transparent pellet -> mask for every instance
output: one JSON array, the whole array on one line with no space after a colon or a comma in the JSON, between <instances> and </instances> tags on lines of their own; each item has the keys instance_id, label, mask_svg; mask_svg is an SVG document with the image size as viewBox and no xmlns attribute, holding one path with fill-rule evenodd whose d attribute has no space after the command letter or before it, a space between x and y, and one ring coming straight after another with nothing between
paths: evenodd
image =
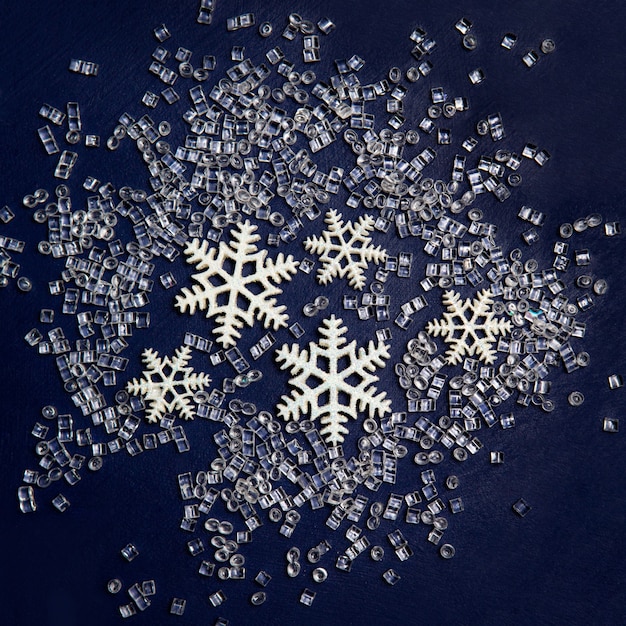
<instances>
[{"instance_id":1,"label":"transparent pellet","mask_svg":"<svg viewBox=\"0 0 626 626\"><path fill-rule=\"evenodd\" d=\"M259 606L264 603L267 597L265 592L261 591L256 591L258 592L254 592L250 597L250 600L251 604L255 606Z\"/></svg>"},{"instance_id":2,"label":"transparent pellet","mask_svg":"<svg viewBox=\"0 0 626 626\"><path fill-rule=\"evenodd\" d=\"M316 592L312 591L307 588L305 588L300 597L300 602L306 606L310 606L312 605L316 595Z\"/></svg>"},{"instance_id":3,"label":"transparent pellet","mask_svg":"<svg viewBox=\"0 0 626 626\"><path fill-rule=\"evenodd\" d=\"M462 44L465 49L471 51L476 49L478 45L478 41L475 35L471 34L472 33L468 33L464 35L462 40Z\"/></svg>"},{"instance_id":4,"label":"transparent pellet","mask_svg":"<svg viewBox=\"0 0 626 626\"><path fill-rule=\"evenodd\" d=\"M293 563L297 562L300 557L300 550L296 547L294 547L289 549L286 555L287 560L289 563Z\"/></svg>"},{"instance_id":5,"label":"transparent pellet","mask_svg":"<svg viewBox=\"0 0 626 626\"><path fill-rule=\"evenodd\" d=\"M512 507L514 512L521 517L525 517L530 511L531 507L525 500L520 498L517 502L514 503Z\"/></svg>"},{"instance_id":6,"label":"transparent pellet","mask_svg":"<svg viewBox=\"0 0 626 626\"><path fill-rule=\"evenodd\" d=\"M65 512L69 508L70 504L69 500L61 494L60 494L55 497L52 501L53 506L60 512Z\"/></svg>"},{"instance_id":7,"label":"transparent pellet","mask_svg":"<svg viewBox=\"0 0 626 626\"><path fill-rule=\"evenodd\" d=\"M264 22L259 25L259 34L263 37L269 37L272 33L273 29L271 23L269 22Z\"/></svg>"},{"instance_id":8,"label":"transparent pellet","mask_svg":"<svg viewBox=\"0 0 626 626\"><path fill-rule=\"evenodd\" d=\"M42 408L41 413L43 418L46 419L50 420L55 419L58 415L58 413L57 408L51 405L47 405Z\"/></svg>"},{"instance_id":9,"label":"transparent pellet","mask_svg":"<svg viewBox=\"0 0 626 626\"><path fill-rule=\"evenodd\" d=\"M4 207L0 208L0 221L5 224L9 223L14 219L15 215L9 207L5 205Z\"/></svg>"},{"instance_id":10,"label":"transparent pellet","mask_svg":"<svg viewBox=\"0 0 626 626\"><path fill-rule=\"evenodd\" d=\"M223 591L219 590L219 591L213 593L209 595L209 601L212 606L216 607L222 604L227 598Z\"/></svg>"},{"instance_id":11,"label":"transparent pellet","mask_svg":"<svg viewBox=\"0 0 626 626\"><path fill-rule=\"evenodd\" d=\"M38 133L43 146L46 151L48 155L56 154L59 150L59 148L55 138L49 126L46 126L38 129Z\"/></svg>"},{"instance_id":12,"label":"transparent pellet","mask_svg":"<svg viewBox=\"0 0 626 626\"><path fill-rule=\"evenodd\" d=\"M107 584L107 591L112 594L117 594L122 588L122 584L121 580L117 578L112 578L114 579L109 580Z\"/></svg>"},{"instance_id":13,"label":"transparent pellet","mask_svg":"<svg viewBox=\"0 0 626 626\"><path fill-rule=\"evenodd\" d=\"M501 451L494 451L490 452L490 463L493 464L500 464L504 463L504 453Z\"/></svg>"},{"instance_id":14,"label":"transparent pellet","mask_svg":"<svg viewBox=\"0 0 626 626\"><path fill-rule=\"evenodd\" d=\"M127 618L132 616L136 614L137 610L133 604L128 604L124 605L118 606L120 614L122 618Z\"/></svg>"},{"instance_id":15,"label":"transparent pellet","mask_svg":"<svg viewBox=\"0 0 626 626\"><path fill-rule=\"evenodd\" d=\"M468 18L463 17L457 21L455 25L455 29L462 35L466 35L472 28L473 24Z\"/></svg>"},{"instance_id":16,"label":"transparent pellet","mask_svg":"<svg viewBox=\"0 0 626 626\"><path fill-rule=\"evenodd\" d=\"M174 598L171 603L170 608L170 614L181 616L184 614L186 606L186 600L179 598Z\"/></svg>"},{"instance_id":17,"label":"transparent pellet","mask_svg":"<svg viewBox=\"0 0 626 626\"><path fill-rule=\"evenodd\" d=\"M440 547L439 551L441 556L445 559L449 559L453 557L454 557L455 553L456 552L454 547L450 544L444 544Z\"/></svg>"},{"instance_id":18,"label":"transparent pellet","mask_svg":"<svg viewBox=\"0 0 626 626\"><path fill-rule=\"evenodd\" d=\"M31 291L32 287L32 281L28 278L23 276L18 278L17 285L19 290L23 292L27 292Z\"/></svg>"},{"instance_id":19,"label":"transparent pellet","mask_svg":"<svg viewBox=\"0 0 626 626\"><path fill-rule=\"evenodd\" d=\"M603 418L603 431L606 432L615 433L619 432L619 419L615 418Z\"/></svg>"},{"instance_id":20,"label":"transparent pellet","mask_svg":"<svg viewBox=\"0 0 626 626\"><path fill-rule=\"evenodd\" d=\"M141 587L143 595L148 596L152 596L156 594L156 584L154 580L148 580L143 582Z\"/></svg>"},{"instance_id":21,"label":"transparent pellet","mask_svg":"<svg viewBox=\"0 0 626 626\"><path fill-rule=\"evenodd\" d=\"M580 391L575 391L570 393L568 397L568 401L570 405L576 407L582 405L584 401L584 396Z\"/></svg>"},{"instance_id":22,"label":"transparent pellet","mask_svg":"<svg viewBox=\"0 0 626 626\"><path fill-rule=\"evenodd\" d=\"M459 487L459 481L458 477L454 475L451 475L446 478L446 486L447 488L453 490Z\"/></svg>"},{"instance_id":23,"label":"transparent pellet","mask_svg":"<svg viewBox=\"0 0 626 626\"><path fill-rule=\"evenodd\" d=\"M165 24L158 25L153 31L154 35L159 42L163 42L171 37L171 33L170 32Z\"/></svg>"},{"instance_id":24,"label":"transparent pellet","mask_svg":"<svg viewBox=\"0 0 626 626\"><path fill-rule=\"evenodd\" d=\"M300 562L296 560L288 563L286 569L288 577L295 578L300 574L301 568Z\"/></svg>"},{"instance_id":25,"label":"transparent pellet","mask_svg":"<svg viewBox=\"0 0 626 626\"><path fill-rule=\"evenodd\" d=\"M506 33L501 42L501 46L507 50L511 50L516 44L518 38L516 34L510 33Z\"/></svg>"},{"instance_id":26,"label":"transparent pellet","mask_svg":"<svg viewBox=\"0 0 626 626\"><path fill-rule=\"evenodd\" d=\"M124 547L121 551L122 556L129 562L136 558L139 554L139 552L135 546L131 542Z\"/></svg>"},{"instance_id":27,"label":"transparent pellet","mask_svg":"<svg viewBox=\"0 0 626 626\"><path fill-rule=\"evenodd\" d=\"M470 81L473 85L481 84L485 79L485 74L481 67L468 72L468 76Z\"/></svg>"},{"instance_id":28,"label":"transparent pellet","mask_svg":"<svg viewBox=\"0 0 626 626\"><path fill-rule=\"evenodd\" d=\"M468 456L468 452L463 448L455 448L453 451L453 456L457 461L461 461L462 462L466 460Z\"/></svg>"},{"instance_id":29,"label":"transparent pellet","mask_svg":"<svg viewBox=\"0 0 626 626\"><path fill-rule=\"evenodd\" d=\"M461 498L454 498L449 501L449 503L450 511L454 514L460 513L464 510L464 506Z\"/></svg>"},{"instance_id":30,"label":"transparent pellet","mask_svg":"<svg viewBox=\"0 0 626 626\"><path fill-rule=\"evenodd\" d=\"M176 280L171 272L167 272L166 274L162 274L158 277L161 283L165 289L170 289L176 285Z\"/></svg>"},{"instance_id":31,"label":"transparent pellet","mask_svg":"<svg viewBox=\"0 0 626 626\"><path fill-rule=\"evenodd\" d=\"M602 279L597 279L593 285L593 290L596 295L603 295L607 293L608 289L608 284L606 280Z\"/></svg>"},{"instance_id":32,"label":"transparent pellet","mask_svg":"<svg viewBox=\"0 0 626 626\"><path fill-rule=\"evenodd\" d=\"M390 568L383 573L383 578L388 584L392 586L398 583L401 578L399 574L394 570Z\"/></svg>"},{"instance_id":33,"label":"transparent pellet","mask_svg":"<svg viewBox=\"0 0 626 626\"><path fill-rule=\"evenodd\" d=\"M205 548L203 543L201 539L196 538L188 542L188 550L191 555L195 556L203 552Z\"/></svg>"},{"instance_id":34,"label":"transparent pellet","mask_svg":"<svg viewBox=\"0 0 626 626\"><path fill-rule=\"evenodd\" d=\"M325 581L328 577L328 573L326 569L321 567L317 567L312 572L312 577L315 583L321 583Z\"/></svg>"},{"instance_id":35,"label":"transparent pellet","mask_svg":"<svg viewBox=\"0 0 626 626\"><path fill-rule=\"evenodd\" d=\"M97 471L101 469L103 465L103 461L101 456L93 456L88 462L88 469L92 471Z\"/></svg>"}]
</instances>

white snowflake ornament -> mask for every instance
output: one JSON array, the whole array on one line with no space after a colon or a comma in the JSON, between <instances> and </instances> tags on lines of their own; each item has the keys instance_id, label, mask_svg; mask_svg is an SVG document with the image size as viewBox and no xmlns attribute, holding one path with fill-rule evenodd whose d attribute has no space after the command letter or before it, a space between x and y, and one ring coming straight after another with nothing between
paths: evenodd
<instances>
[{"instance_id":1,"label":"white snowflake ornament","mask_svg":"<svg viewBox=\"0 0 626 626\"><path fill-rule=\"evenodd\" d=\"M146 418L148 422L157 423L165 414L177 412L183 419L194 419L193 395L197 391L203 391L208 384L212 381L207 374L194 372L192 366L188 364L191 359L191 351L189 347L183 346L175 350L175 354L173 358L159 356L158 352L149 348L143 351L142 359L146 366L141 378L128 382L126 389L131 395L142 395L148 406L146 410Z\"/></svg>"},{"instance_id":2,"label":"white snowflake ornament","mask_svg":"<svg viewBox=\"0 0 626 626\"><path fill-rule=\"evenodd\" d=\"M429 322L426 328L427 332L436 337L441 335L450 346L446 353L447 360L450 365L460 363L464 356L476 356L488 365L496 361L496 351L493 346L497 336L511 330L511 322L502 318L496 318L491 307L493 300L489 291L485 290L477 293L477 297L473 300L468 299L462 301L459 294L451 290L445 292L442 300L447 309L443 314L443 319Z\"/></svg>"},{"instance_id":3,"label":"white snowflake ornament","mask_svg":"<svg viewBox=\"0 0 626 626\"><path fill-rule=\"evenodd\" d=\"M378 393L374 385L379 378L371 373L376 369L384 367L389 355L388 346L382 342L369 342L367 348L356 349L356 340L347 344L344 335L347 331L342 320L333 316L323 320L319 332L321 337L318 343L309 342L308 350L301 350L298 344L284 345L276 352L276 359L282 370L289 369L294 376L289 381L293 389L290 396L283 396L277 407L279 416L286 421L291 419L297 421L304 416L311 420L319 420L323 427L319 432L329 444L339 445L350 431L344 425L351 419L356 420L358 411L368 411L369 417L385 415L390 409L391 403L384 392Z\"/></svg>"},{"instance_id":4,"label":"white snowflake ornament","mask_svg":"<svg viewBox=\"0 0 626 626\"><path fill-rule=\"evenodd\" d=\"M253 326L256 316L263 321L264 327L276 329L287 326L288 315L284 313L286 306L278 306L274 297L283 291L275 285L285 280L291 280L291 275L297 271L298 262L290 255L286 257L280 252L275 261L267 258L267 250L259 250L255 243L261 239L255 232L258 228L247 220L233 229L230 243L221 242L218 248L209 248L209 241L194 239L187 245L185 252L188 264L195 264L200 272L191 276L197 283L190 288L184 288L176 298L175 305L181 312L195 313L196 309L206 310L206 318L214 318L217 326L213 331L223 348L233 347L241 336L239 330L244 325Z\"/></svg>"},{"instance_id":5,"label":"white snowflake ornament","mask_svg":"<svg viewBox=\"0 0 626 626\"><path fill-rule=\"evenodd\" d=\"M364 271L370 262L378 264L386 260L387 252L379 246L373 246L369 234L374 228L374 219L368 215L362 215L356 223L348 221L344 224L342 216L338 211L332 209L326 213L325 221L328 225L327 230L323 231L321 237L314 236L307 238L304 242L305 249L320 256L321 267L318 271L317 278L321 284L328 284L335 277L342 278L347 275L351 286L358 290L362 290L365 283Z\"/></svg>"}]
</instances>

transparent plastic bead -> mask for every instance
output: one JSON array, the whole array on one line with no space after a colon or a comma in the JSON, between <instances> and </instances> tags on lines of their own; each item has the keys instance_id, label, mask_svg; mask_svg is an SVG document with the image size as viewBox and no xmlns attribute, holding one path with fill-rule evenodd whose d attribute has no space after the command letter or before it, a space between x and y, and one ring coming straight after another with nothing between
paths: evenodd
<instances>
[{"instance_id":1,"label":"transparent plastic bead","mask_svg":"<svg viewBox=\"0 0 626 626\"><path fill-rule=\"evenodd\" d=\"M295 562L289 562L287 565L287 575L292 578L293 578L297 577L300 573L301 569L301 567L298 561L293 561Z\"/></svg>"},{"instance_id":2,"label":"transparent plastic bead","mask_svg":"<svg viewBox=\"0 0 626 626\"><path fill-rule=\"evenodd\" d=\"M568 401L570 405L576 407L582 405L584 401L584 396L580 391L575 391L570 393L568 397Z\"/></svg>"},{"instance_id":3,"label":"transparent plastic bead","mask_svg":"<svg viewBox=\"0 0 626 626\"><path fill-rule=\"evenodd\" d=\"M606 280L602 279L597 279L593 285L593 290L596 295L603 295L607 293L608 289L608 284Z\"/></svg>"},{"instance_id":4,"label":"transparent plastic bead","mask_svg":"<svg viewBox=\"0 0 626 626\"><path fill-rule=\"evenodd\" d=\"M501 46L506 49L510 50L516 45L518 37L512 33L508 33L504 35L504 36L501 42Z\"/></svg>"},{"instance_id":5,"label":"transparent plastic bead","mask_svg":"<svg viewBox=\"0 0 626 626\"><path fill-rule=\"evenodd\" d=\"M181 616L184 614L186 606L186 600L179 598L173 598L170 607L170 614L175 615Z\"/></svg>"},{"instance_id":6,"label":"transparent plastic bead","mask_svg":"<svg viewBox=\"0 0 626 626\"><path fill-rule=\"evenodd\" d=\"M450 544L444 544L440 547L439 551L441 556L445 559L449 559L454 557L455 553L456 552L454 547Z\"/></svg>"},{"instance_id":7,"label":"transparent plastic bead","mask_svg":"<svg viewBox=\"0 0 626 626\"><path fill-rule=\"evenodd\" d=\"M400 575L394 570L390 568L383 573L383 578L388 584L392 586L396 584L400 581Z\"/></svg>"},{"instance_id":8,"label":"transparent plastic bead","mask_svg":"<svg viewBox=\"0 0 626 626\"><path fill-rule=\"evenodd\" d=\"M512 507L514 512L521 517L525 517L530 511L531 507L525 500L520 498L517 502L514 503Z\"/></svg>"},{"instance_id":9,"label":"transparent plastic bead","mask_svg":"<svg viewBox=\"0 0 626 626\"><path fill-rule=\"evenodd\" d=\"M17 285L18 289L23 292L27 292L31 291L32 287L32 281L28 278L23 276L18 278Z\"/></svg>"},{"instance_id":10,"label":"transparent plastic bead","mask_svg":"<svg viewBox=\"0 0 626 626\"><path fill-rule=\"evenodd\" d=\"M463 37L462 42L463 47L467 50L472 51L476 49L478 45L478 41L475 35L468 33Z\"/></svg>"},{"instance_id":11,"label":"transparent plastic bead","mask_svg":"<svg viewBox=\"0 0 626 626\"><path fill-rule=\"evenodd\" d=\"M300 597L300 602L306 606L310 606L312 605L316 595L316 592L305 588Z\"/></svg>"},{"instance_id":12,"label":"transparent plastic bead","mask_svg":"<svg viewBox=\"0 0 626 626\"><path fill-rule=\"evenodd\" d=\"M327 579L328 575L326 568L319 567L312 570L312 577L315 583L321 583Z\"/></svg>"},{"instance_id":13,"label":"transparent plastic bead","mask_svg":"<svg viewBox=\"0 0 626 626\"><path fill-rule=\"evenodd\" d=\"M122 556L129 562L136 558L139 554L139 552L135 546L131 542L124 547L121 551Z\"/></svg>"},{"instance_id":14,"label":"transparent plastic bead","mask_svg":"<svg viewBox=\"0 0 626 626\"><path fill-rule=\"evenodd\" d=\"M267 597L266 593L262 591L258 591L256 592L255 592L251 595L250 600L251 604L255 606L259 606L264 603Z\"/></svg>"},{"instance_id":15,"label":"transparent plastic bead","mask_svg":"<svg viewBox=\"0 0 626 626\"><path fill-rule=\"evenodd\" d=\"M454 475L451 475L447 477L446 482L446 486L447 488L453 490L459 487L459 481L458 477Z\"/></svg>"}]
</instances>

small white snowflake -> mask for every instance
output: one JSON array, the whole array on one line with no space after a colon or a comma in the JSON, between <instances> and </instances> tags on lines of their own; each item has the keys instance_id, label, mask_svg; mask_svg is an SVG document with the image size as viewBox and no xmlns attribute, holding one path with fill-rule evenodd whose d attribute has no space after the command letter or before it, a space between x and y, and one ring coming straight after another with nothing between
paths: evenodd
<instances>
[{"instance_id":1,"label":"small white snowflake","mask_svg":"<svg viewBox=\"0 0 626 626\"><path fill-rule=\"evenodd\" d=\"M428 333L434 336L442 336L450 347L446 353L448 363L453 365L461 362L464 356L476 356L487 364L492 364L496 358L496 351L493 345L496 340L496 336L511 330L511 322L502 318L496 318L491 307L493 300L489 291L485 290L479 292L474 300L469 299L462 301L459 294L451 290L445 292L442 300L447 309L443 314L443 320L430 321L426 329Z\"/></svg>"},{"instance_id":2,"label":"small white snowflake","mask_svg":"<svg viewBox=\"0 0 626 626\"><path fill-rule=\"evenodd\" d=\"M287 325L288 316L285 312L286 306L277 306L274 296L283 293L275 284L291 279L291 275L296 273L298 264L290 254L287 258L281 252L274 261L267 258L267 250L259 250L255 243L261 239L255 232L258 228L247 220L233 230L230 244L221 242L218 248L209 248L209 241L194 239L186 246L187 263L196 265L201 272L191 277L199 284L183 289L176 299L175 305L182 312L195 313L196 309L206 310L206 318L214 318L217 326L213 331L219 343L225 348L234 346L241 336L239 330L243 325L254 326L255 314L263 321L265 329L271 326L276 330Z\"/></svg>"},{"instance_id":3,"label":"small white snowflake","mask_svg":"<svg viewBox=\"0 0 626 626\"><path fill-rule=\"evenodd\" d=\"M149 348L143 351L142 359L147 367L140 379L134 379L127 384L127 390L130 394L142 396L149 405L146 409L146 418L148 422L157 423L165 414L177 411L182 419L194 419L194 408L191 402L194 392L203 390L212 381L208 375L203 373L195 373L189 362L191 358L191 351L189 347L183 346L175 350L175 354L173 358L159 356L158 352Z\"/></svg>"},{"instance_id":4,"label":"small white snowflake","mask_svg":"<svg viewBox=\"0 0 626 626\"><path fill-rule=\"evenodd\" d=\"M341 319L334 316L323 320L319 330L321 337L318 343L309 342L308 350L300 350L299 344L283 345L277 352L276 360L281 364L281 369L289 369L294 376L289 383L294 388L290 396L283 396L277 407L279 416L286 421L290 419L297 421L303 416L319 421L324 426L319 433L332 445L339 445L350 431L343 425L350 419L357 419L358 411L368 410L369 417L386 414L390 409L390 401L384 392L377 393L374 383L379 379L371 373L376 369L384 367L389 355L386 343L369 341L367 348L356 349L356 340L347 344L344 335L347 331Z\"/></svg>"},{"instance_id":5,"label":"small white snowflake","mask_svg":"<svg viewBox=\"0 0 626 626\"><path fill-rule=\"evenodd\" d=\"M331 282L334 276L342 278L347 275L350 285L358 290L362 290L365 283L364 271L370 262L377 264L384 262L387 256L387 252L379 246L372 246L369 234L374 228L374 219L368 215L362 215L356 223L348 221L344 224L341 214L332 209L326 213L325 221L328 225L327 230L323 231L321 237L311 236L304 241L304 247L309 251L320 256L322 267L318 270L317 279L322 285Z\"/></svg>"}]
</instances>

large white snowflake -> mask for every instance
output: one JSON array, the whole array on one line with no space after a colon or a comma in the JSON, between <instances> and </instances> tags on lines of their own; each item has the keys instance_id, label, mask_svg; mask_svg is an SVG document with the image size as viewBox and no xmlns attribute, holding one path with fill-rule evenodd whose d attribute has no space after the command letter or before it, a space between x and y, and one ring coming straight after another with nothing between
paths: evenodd
<instances>
[{"instance_id":1,"label":"large white snowflake","mask_svg":"<svg viewBox=\"0 0 626 626\"><path fill-rule=\"evenodd\" d=\"M267 258L267 250L259 250L255 243L261 238L255 232L258 228L247 220L233 229L230 243L221 242L218 248L209 248L209 241L194 239L186 246L187 263L196 265L201 272L192 276L197 283L190 288L184 288L176 298L175 304L180 311L195 314L196 308L206 311L206 318L213 317L217 325L213 331L222 347L232 347L241 336L239 329L244 325L253 326L256 314L263 322L266 329L271 325L275 329L286 326L288 318L284 306L277 306L275 296L283 292L274 284L286 280L291 280L291 275L297 271L298 262L290 255L286 257L280 252L275 261Z\"/></svg>"},{"instance_id":2,"label":"large white snowflake","mask_svg":"<svg viewBox=\"0 0 626 626\"><path fill-rule=\"evenodd\" d=\"M496 351L493 345L496 340L496 336L511 330L511 322L502 318L496 318L491 307L493 300L489 291L485 290L477 293L477 297L473 300L468 299L462 301L459 294L451 290L445 292L442 300L447 309L443 314L443 319L429 322L426 329L428 333L437 336L441 335L450 346L446 353L448 363L452 365L459 363L466 356L476 356L487 364L492 364L496 358Z\"/></svg>"},{"instance_id":3,"label":"large white snowflake","mask_svg":"<svg viewBox=\"0 0 626 626\"><path fill-rule=\"evenodd\" d=\"M279 416L287 421L291 419L297 421L304 415L323 424L320 434L332 445L340 444L349 430L343 425L350 419L357 419L357 412L367 410L370 417L387 414L391 404L384 391L378 394L374 384L379 378L371 373L377 368L382 368L389 357L388 346L380 340L377 345L370 341L367 347L356 350L356 340L347 344L344 335L347 331L341 319L334 316L324 320L319 330L321 337L318 343L309 342L308 350L300 350L299 344L283 345L277 352L276 360L281 364L281 369L289 369L295 376L290 379L290 385L294 388L290 396L283 396L277 407Z\"/></svg>"},{"instance_id":4,"label":"large white snowflake","mask_svg":"<svg viewBox=\"0 0 626 626\"><path fill-rule=\"evenodd\" d=\"M175 350L175 357L160 357L157 351L147 348L142 355L142 359L146 366L141 378L129 381L127 385L127 391L134 395L141 395L149 405L146 409L146 418L148 422L156 423L167 413L178 412L180 416L186 419L194 419L194 408L191 401L195 391L202 391L211 381L210 377L203 373L195 373L189 362L191 358L191 349L187 346L183 346Z\"/></svg>"},{"instance_id":5,"label":"large white snowflake","mask_svg":"<svg viewBox=\"0 0 626 626\"><path fill-rule=\"evenodd\" d=\"M368 215L362 215L356 223L348 221L344 224L342 216L338 211L332 209L326 213L325 221L328 225L327 230L323 231L321 237L314 236L307 238L304 242L305 248L312 253L320 255L321 267L318 271L317 279L322 284L328 284L336 276L342 278L347 275L351 286L361 291L365 283L363 272L367 267L369 262L378 263L385 261L388 253L379 246L373 246L369 234L374 228L374 219Z\"/></svg>"}]
</instances>

